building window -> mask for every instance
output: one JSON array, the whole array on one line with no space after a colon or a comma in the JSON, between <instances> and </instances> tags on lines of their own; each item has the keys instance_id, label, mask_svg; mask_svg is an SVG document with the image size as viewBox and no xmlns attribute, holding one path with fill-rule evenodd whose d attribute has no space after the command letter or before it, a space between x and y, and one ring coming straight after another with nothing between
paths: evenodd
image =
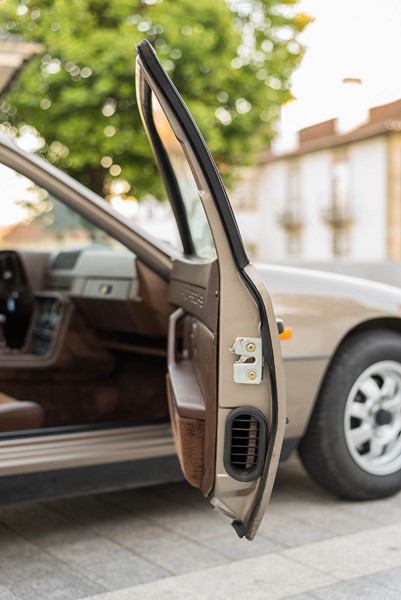
<instances>
[{"instance_id":1,"label":"building window","mask_svg":"<svg viewBox=\"0 0 401 600\"><path fill-rule=\"evenodd\" d=\"M343 155L339 155L335 157L332 168L331 191L329 207L323 211L323 219L331 227L332 241L332 253L334 257L342 257L350 255L350 249L351 229L353 221L351 202L350 169L347 157Z\"/></svg>"},{"instance_id":2,"label":"building window","mask_svg":"<svg viewBox=\"0 0 401 600\"><path fill-rule=\"evenodd\" d=\"M278 216L278 221L285 231L286 235L286 254L290 257L299 257L302 251L302 234L303 226L302 209L300 189L300 175L298 162L295 162L289 165L287 176L287 186L284 210Z\"/></svg>"},{"instance_id":3,"label":"building window","mask_svg":"<svg viewBox=\"0 0 401 600\"><path fill-rule=\"evenodd\" d=\"M255 190L256 183L255 170L244 168L241 173L241 179L237 181L234 187L230 192L229 197L234 211L242 212L240 211L251 212L256 211L258 207L256 189Z\"/></svg>"}]
</instances>

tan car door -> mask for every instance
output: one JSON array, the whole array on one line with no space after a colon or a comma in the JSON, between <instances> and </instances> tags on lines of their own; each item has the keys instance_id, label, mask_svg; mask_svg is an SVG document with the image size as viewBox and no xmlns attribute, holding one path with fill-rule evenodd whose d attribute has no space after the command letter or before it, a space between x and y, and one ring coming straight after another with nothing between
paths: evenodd
<instances>
[{"instance_id":1,"label":"tan car door","mask_svg":"<svg viewBox=\"0 0 401 600\"><path fill-rule=\"evenodd\" d=\"M175 260L170 283L170 301L176 308L170 319L168 347L168 390L170 414L178 455L187 480L202 491L212 504L230 518L237 535L253 539L269 500L278 464L286 421L282 362L276 321L268 293L255 268L250 265L223 185L212 157L197 127L175 87L161 66L150 44L145 40L137 48L137 97L142 119L154 151L176 218L183 248L182 258Z\"/></svg>"}]
</instances>

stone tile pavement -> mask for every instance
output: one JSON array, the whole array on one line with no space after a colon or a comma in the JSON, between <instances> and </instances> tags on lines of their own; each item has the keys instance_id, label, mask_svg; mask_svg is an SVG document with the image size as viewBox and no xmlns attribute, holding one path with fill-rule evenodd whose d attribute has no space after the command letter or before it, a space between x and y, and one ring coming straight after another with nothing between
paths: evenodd
<instances>
[{"instance_id":1,"label":"stone tile pavement","mask_svg":"<svg viewBox=\"0 0 401 600\"><path fill-rule=\"evenodd\" d=\"M368 600L401 599L401 494L389 499L366 503L348 503L332 497L313 484L295 459L281 467L269 511L254 542L238 539L226 521L206 504L197 492L184 483L41 503L23 504L0 508L0 600L76 600L83 598L101 600L218 599L265 600L284 598L295 600L319 599L330 600L360 599Z\"/></svg>"}]
</instances>

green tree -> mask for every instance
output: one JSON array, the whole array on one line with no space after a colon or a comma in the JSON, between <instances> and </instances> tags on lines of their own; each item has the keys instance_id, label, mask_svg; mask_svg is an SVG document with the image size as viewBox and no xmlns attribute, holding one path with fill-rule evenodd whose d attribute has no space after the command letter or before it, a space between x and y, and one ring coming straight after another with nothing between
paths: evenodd
<instances>
[{"instance_id":1,"label":"green tree","mask_svg":"<svg viewBox=\"0 0 401 600\"><path fill-rule=\"evenodd\" d=\"M114 177L125 178L131 185L131 192L140 196L146 193L161 194L160 185L136 106L134 84L134 46L145 36L154 45L165 69L169 72L199 124L223 174L242 164L247 156L267 143L272 137L280 105L290 97L289 80L302 55L302 48L296 39L309 22L309 18L294 9L297 0L128 0L0 0L0 34L10 33L45 44L46 52L31 63L0 103L0 121L7 130L16 131L26 124L34 127L45 141L38 152L99 193L103 193L107 182Z\"/></svg>"}]
</instances>

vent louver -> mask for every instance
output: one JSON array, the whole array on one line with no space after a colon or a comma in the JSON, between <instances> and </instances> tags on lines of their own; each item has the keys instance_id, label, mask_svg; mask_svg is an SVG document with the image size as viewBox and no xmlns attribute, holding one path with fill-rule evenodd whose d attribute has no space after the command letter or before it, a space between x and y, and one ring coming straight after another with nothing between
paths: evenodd
<instances>
[{"instance_id":1,"label":"vent louver","mask_svg":"<svg viewBox=\"0 0 401 600\"><path fill-rule=\"evenodd\" d=\"M262 413L257 410L250 407L242 407L233 410L226 419L224 465L230 476L240 481L251 481L257 479L262 473L266 450L267 438L267 426L265 418Z\"/></svg>"},{"instance_id":2,"label":"vent louver","mask_svg":"<svg viewBox=\"0 0 401 600\"><path fill-rule=\"evenodd\" d=\"M46 291L66 292L70 290L72 286L72 279L70 278L57 277L53 276L49 276L45 284Z\"/></svg>"},{"instance_id":3,"label":"vent louver","mask_svg":"<svg viewBox=\"0 0 401 600\"><path fill-rule=\"evenodd\" d=\"M72 270L75 266L79 257L83 250L76 250L74 251L68 251L60 252L55 259L52 265L52 269L63 270Z\"/></svg>"}]
</instances>

